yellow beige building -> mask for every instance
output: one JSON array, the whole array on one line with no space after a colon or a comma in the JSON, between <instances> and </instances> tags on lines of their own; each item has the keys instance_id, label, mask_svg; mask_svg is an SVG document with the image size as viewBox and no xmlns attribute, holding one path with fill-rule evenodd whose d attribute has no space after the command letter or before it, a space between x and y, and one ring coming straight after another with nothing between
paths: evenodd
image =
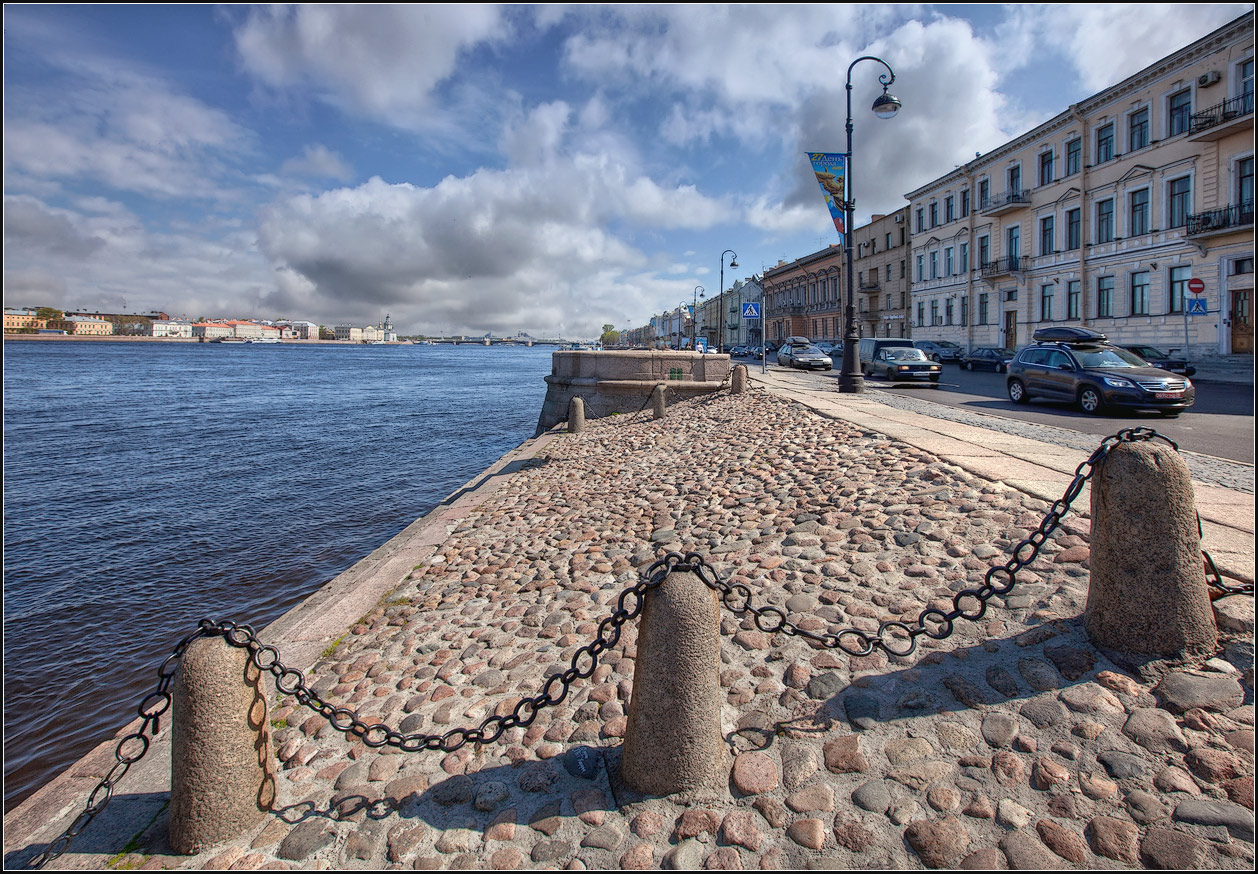
<instances>
[{"instance_id":1,"label":"yellow beige building","mask_svg":"<svg viewBox=\"0 0 1258 874\"><path fill-rule=\"evenodd\" d=\"M917 339L952 340L966 347L1024 345L1038 327L1057 324L1087 326L1117 341L1176 348L1195 356L1253 353L1254 16L1252 12L1111 87L1072 106L1049 121L908 194L912 241L911 335Z\"/></svg>"}]
</instances>

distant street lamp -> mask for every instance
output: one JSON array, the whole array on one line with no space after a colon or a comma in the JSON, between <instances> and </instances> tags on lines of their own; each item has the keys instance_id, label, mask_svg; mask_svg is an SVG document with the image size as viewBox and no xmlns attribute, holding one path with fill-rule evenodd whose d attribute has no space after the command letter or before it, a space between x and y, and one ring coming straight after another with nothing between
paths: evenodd
<instances>
[{"instance_id":1,"label":"distant street lamp","mask_svg":"<svg viewBox=\"0 0 1258 874\"><path fill-rule=\"evenodd\" d=\"M700 285L695 287L695 296L691 312L692 314L692 351L697 351L697 318L698 314L697 305L699 299L705 297L705 291L704 287Z\"/></svg>"},{"instance_id":2,"label":"distant street lamp","mask_svg":"<svg viewBox=\"0 0 1258 874\"><path fill-rule=\"evenodd\" d=\"M864 378L860 371L853 275L853 223L854 201L852 178L852 85L851 80L852 70L860 61L869 60L876 61L886 67L887 73L878 76L884 92L872 103L872 110L877 117L884 119L892 118L901 107L901 102L886 91L895 79L895 74L887 63L879 58L871 56L864 56L857 59L848 67L846 83L847 112L846 123L847 147L845 161L846 187L845 216L845 231L846 297L844 343L842 367L839 379L839 391L846 393L862 393L864 389Z\"/></svg>"},{"instance_id":3,"label":"distant street lamp","mask_svg":"<svg viewBox=\"0 0 1258 874\"><path fill-rule=\"evenodd\" d=\"M718 308L720 310L719 319L718 347L717 352L719 353L723 352L724 320L724 305L723 296L725 291L723 279L723 272L725 264L725 255L728 254L732 255L729 265L731 269L738 267L737 260L737 255L731 250L727 249L722 252L720 260L721 264L720 278L721 282L718 297L720 304Z\"/></svg>"}]
</instances>

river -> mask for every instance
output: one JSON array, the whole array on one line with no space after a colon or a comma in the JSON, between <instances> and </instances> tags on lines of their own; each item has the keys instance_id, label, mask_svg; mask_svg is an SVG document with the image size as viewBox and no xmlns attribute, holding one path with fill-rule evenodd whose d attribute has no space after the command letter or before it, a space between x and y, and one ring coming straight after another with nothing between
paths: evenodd
<instances>
[{"instance_id":1,"label":"river","mask_svg":"<svg viewBox=\"0 0 1258 874\"><path fill-rule=\"evenodd\" d=\"M201 618L231 618L261 628L396 534L534 432L551 368L551 347L377 346L14 341L4 343L4 805L6 811L134 718L140 699L156 685L158 664Z\"/></svg>"}]
</instances>

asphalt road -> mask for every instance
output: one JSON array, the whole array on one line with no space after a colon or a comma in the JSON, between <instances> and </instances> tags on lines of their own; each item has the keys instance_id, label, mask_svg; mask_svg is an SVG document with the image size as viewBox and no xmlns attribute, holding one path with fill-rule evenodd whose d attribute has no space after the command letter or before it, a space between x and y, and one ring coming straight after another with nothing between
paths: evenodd
<instances>
[{"instance_id":1,"label":"asphalt road","mask_svg":"<svg viewBox=\"0 0 1258 874\"><path fill-rule=\"evenodd\" d=\"M892 383L878 379L865 380L869 388L1024 422L1037 423L1092 434L1102 438L1126 427L1149 426L1176 442L1183 450L1249 464L1255 462L1254 390L1250 385L1194 380L1197 390L1194 406L1177 418L1165 418L1155 412L1111 410L1099 416L1089 415L1070 405L1032 399L1028 404L1016 405L1007 398L1004 375L986 371L966 372L954 364L946 364L938 387L920 383ZM832 372L812 374L837 380L838 366ZM771 356L769 366L776 366Z\"/></svg>"}]
</instances>

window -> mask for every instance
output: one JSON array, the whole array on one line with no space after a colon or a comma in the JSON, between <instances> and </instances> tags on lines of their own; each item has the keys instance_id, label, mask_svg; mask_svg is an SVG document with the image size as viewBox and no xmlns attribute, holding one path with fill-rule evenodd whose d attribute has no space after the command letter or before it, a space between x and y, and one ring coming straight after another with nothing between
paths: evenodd
<instances>
[{"instance_id":1,"label":"window","mask_svg":"<svg viewBox=\"0 0 1258 874\"><path fill-rule=\"evenodd\" d=\"M1128 118L1128 151L1133 151L1146 147L1149 143L1149 109L1145 107L1131 114Z\"/></svg>"},{"instance_id":2,"label":"window","mask_svg":"<svg viewBox=\"0 0 1258 874\"><path fill-rule=\"evenodd\" d=\"M1020 165L1016 165L1008 169L1007 179L1008 177L1008 190L1012 193L1021 193L1021 169Z\"/></svg>"},{"instance_id":3,"label":"window","mask_svg":"<svg viewBox=\"0 0 1258 874\"><path fill-rule=\"evenodd\" d=\"M1066 160L1065 173L1068 177L1081 171L1081 163L1082 141L1079 137L1070 141L1066 145Z\"/></svg>"},{"instance_id":4,"label":"window","mask_svg":"<svg viewBox=\"0 0 1258 874\"><path fill-rule=\"evenodd\" d=\"M1112 199L1107 199L1097 203L1096 230L1096 243L1103 243L1111 242L1114 237L1114 218L1113 211L1114 205Z\"/></svg>"},{"instance_id":5,"label":"window","mask_svg":"<svg viewBox=\"0 0 1258 874\"><path fill-rule=\"evenodd\" d=\"M1190 131L1191 106L1191 90L1185 90L1170 97L1168 104L1168 136L1173 136Z\"/></svg>"},{"instance_id":6,"label":"window","mask_svg":"<svg viewBox=\"0 0 1258 874\"><path fill-rule=\"evenodd\" d=\"M953 247L947 247L944 251L944 276L953 276L953 255L954 251Z\"/></svg>"},{"instance_id":7,"label":"window","mask_svg":"<svg viewBox=\"0 0 1258 874\"><path fill-rule=\"evenodd\" d=\"M1096 138L1095 163L1101 164L1114 158L1114 128L1112 122L1097 129Z\"/></svg>"},{"instance_id":8,"label":"window","mask_svg":"<svg viewBox=\"0 0 1258 874\"><path fill-rule=\"evenodd\" d=\"M1052 321L1053 315L1053 297L1054 285L1050 284L1041 285L1041 298L1040 321Z\"/></svg>"},{"instance_id":9,"label":"window","mask_svg":"<svg viewBox=\"0 0 1258 874\"><path fill-rule=\"evenodd\" d=\"M906 267L907 259L901 259L899 263L900 270L899 271L899 278L903 279L906 278Z\"/></svg>"},{"instance_id":10,"label":"window","mask_svg":"<svg viewBox=\"0 0 1258 874\"><path fill-rule=\"evenodd\" d=\"M1254 257L1245 257L1236 259L1231 262L1229 275L1241 275L1254 273Z\"/></svg>"},{"instance_id":11,"label":"window","mask_svg":"<svg viewBox=\"0 0 1258 874\"><path fill-rule=\"evenodd\" d=\"M1254 108L1254 60L1251 58L1246 60L1239 65L1241 83L1242 113L1252 112Z\"/></svg>"},{"instance_id":12,"label":"window","mask_svg":"<svg viewBox=\"0 0 1258 874\"><path fill-rule=\"evenodd\" d=\"M1113 317L1113 301L1114 277L1110 277L1098 277L1097 282L1097 317Z\"/></svg>"},{"instance_id":13,"label":"window","mask_svg":"<svg viewBox=\"0 0 1258 874\"><path fill-rule=\"evenodd\" d=\"M1052 151L1042 153L1039 157L1039 182L1040 186L1050 184L1053 180L1053 165L1054 157Z\"/></svg>"},{"instance_id":14,"label":"window","mask_svg":"<svg viewBox=\"0 0 1258 874\"><path fill-rule=\"evenodd\" d=\"M1067 234L1066 247L1067 251L1074 250L1081 248L1081 210L1077 208L1066 212L1067 225Z\"/></svg>"},{"instance_id":15,"label":"window","mask_svg":"<svg viewBox=\"0 0 1258 874\"><path fill-rule=\"evenodd\" d=\"M916 217L917 231L922 233L925 229L924 210L919 207L916 211Z\"/></svg>"},{"instance_id":16,"label":"window","mask_svg":"<svg viewBox=\"0 0 1258 874\"><path fill-rule=\"evenodd\" d=\"M980 209L984 208L990 201L990 185L988 179L982 179L979 183L979 195Z\"/></svg>"},{"instance_id":17,"label":"window","mask_svg":"<svg viewBox=\"0 0 1258 874\"><path fill-rule=\"evenodd\" d=\"M968 243L960 243L960 269L963 274L969 271Z\"/></svg>"},{"instance_id":18,"label":"window","mask_svg":"<svg viewBox=\"0 0 1258 874\"><path fill-rule=\"evenodd\" d=\"M890 232L885 235L885 249L888 250L892 247L892 236Z\"/></svg>"},{"instance_id":19,"label":"window","mask_svg":"<svg viewBox=\"0 0 1258 874\"><path fill-rule=\"evenodd\" d=\"M970 211L970 193L968 189L962 191L960 195L961 201L961 208L960 217L964 218L968 216Z\"/></svg>"},{"instance_id":20,"label":"window","mask_svg":"<svg viewBox=\"0 0 1258 874\"><path fill-rule=\"evenodd\" d=\"M1178 313L1183 311L1187 283L1191 278L1191 266L1180 266L1171 268L1170 273L1170 291L1168 313Z\"/></svg>"},{"instance_id":21,"label":"window","mask_svg":"<svg viewBox=\"0 0 1258 874\"><path fill-rule=\"evenodd\" d=\"M925 312L924 303L919 301L917 307L917 317L916 322L918 327L924 326Z\"/></svg>"},{"instance_id":22,"label":"window","mask_svg":"<svg viewBox=\"0 0 1258 874\"><path fill-rule=\"evenodd\" d=\"M1180 227L1186 225L1188 216L1191 211L1191 177L1183 177L1171 181L1168 188L1170 213L1169 218L1169 227Z\"/></svg>"},{"instance_id":23,"label":"window","mask_svg":"<svg viewBox=\"0 0 1258 874\"><path fill-rule=\"evenodd\" d=\"M1054 253L1055 216L1048 216L1040 219L1040 255L1049 255Z\"/></svg>"},{"instance_id":24,"label":"window","mask_svg":"<svg viewBox=\"0 0 1258 874\"><path fill-rule=\"evenodd\" d=\"M901 290L899 297L899 308L905 308L907 304L906 299L907 292Z\"/></svg>"},{"instance_id":25,"label":"window","mask_svg":"<svg viewBox=\"0 0 1258 874\"><path fill-rule=\"evenodd\" d=\"M933 251L929 253L930 257L930 279L934 280L934 279L938 278L938 252Z\"/></svg>"},{"instance_id":26,"label":"window","mask_svg":"<svg viewBox=\"0 0 1258 874\"><path fill-rule=\"evenodd\" d=\"M1149 192L1147 188L1129 193L1129 237L1149 233Z\"/></svg>"},{"instance_id":27,"label":"window","mask_svg":"<svg viewBox=\"0 0 1258 874\"><path fill-rule=\"evenodd\" d=\"M987 325L989 313L989 297L988 293L979 293L979 302L978 325Z\"/></svg>"},{"instance_id":28,"label":"window","mask_svg":"<svg viewBox=\"0 0 1258 874\"><path fill-rule=\"evenodd\" d=\"M1006 247L1007 253L1010 259L1015 259L1020 257L1020 225L1013 225L1007 229L1006 236Z\"/></svg>"},{"instance_id":29,"label":"window","mask_svg":"<svg viewBox=\"0 0 1258 874\"><path fill-rule=\"evenodd\" d=\"M938 203L931 203L929 206L929 211L930 227L933 228L938 226Z\"/></svg>"},{"instance_id":30,"label":"window","mask_svg":"<svg viewBox=\"0 0 1258 874\"><path fill-rule=\"evenodd\" d=\"M916 255L916 269L917 281L921 282L925 280L924 267L924 255Z\"/></svg>"},{"instance_id":31,"label":"window","mask_svg":"<svg viewBox=\"0 0 1258 874\"><path fill-rule=\"evenodd\" d=\"M889 282L892 278L892 266L889 261L885 266L885 279Z\"/></svg>"},{"instance_id":32,"label":"window","mask_svg":"<svg viewBox=\"0 0 1258 874\"><path fill-rule=\"evenodd\" d=\"M960 324L965 327L968 323L968 297L962 297L960 303Z\"/></svg>"},{"instance_id":33,"label":"window","mask_svg":"<svg viewBox=\"0 0 1258 874\"><path fill-rule=\"evenodd\" d=\"M1149 315L1149 271L1132 272L1130 279L1131 285L1131 315Z\"/></svg>"},{"instance_id":34,"label":"window","mask_svg":"<svg viewBox=\"0 0 1258 874\"><path fill-rule=\"evenodd\" d=\"M1080 319L1080 305L1081 283L1079 280L1070 280L1067 284L1067 319L1076 320Z\"/></svg>"},{"instance_id":35,"label":"window","mask_svg":"<svg viewBox=\"0 0 1258 874\"><path fill-rule=\"evenodd\" d=\"M945 300L945 324L949 326L953 324L954 304L954 299L950 297Z\"/></svg>"},{"instance_id":36,"label":"window","mask_svg":"<svg viewBox=\"0 0 1258 874\"><path fill-rule=\"evenodd\" d=\"M1238 203L1242 214L1248 213L1252 215L1254 196L1254 156L1248 156L1237 163L1237 185Z\"/></svg>"},{"instance_id":37,"label":"window","mask_svg":"<svg viewBox=\"0 0 1258 874\"><path fill-rule=\"evenodd\" d=\"M933 299L930 303L930 324L934 325L939 322L938 309L938 301Z\"/></svg>"},{"instance_id":38,"label":"window","mask_svg":"<svg viewBox=\"0 0 1258 874\"><path fill-rule=\"evenodd\" d=\"M956 219L954 207L955 205L953 196L949 195L945 201L945 222L951 222Z\"/></svg>"},{"instance_id":39,"label":"window","mask_svg":"<svg viewBox=\"0 0 1258 874\"><path fill-rule=\"evenodd\" d=\"M990 237L986 235L980 237L978 242L979 246L979 265L984 266L990 263Z\"/></svg>"}]
</instances>

